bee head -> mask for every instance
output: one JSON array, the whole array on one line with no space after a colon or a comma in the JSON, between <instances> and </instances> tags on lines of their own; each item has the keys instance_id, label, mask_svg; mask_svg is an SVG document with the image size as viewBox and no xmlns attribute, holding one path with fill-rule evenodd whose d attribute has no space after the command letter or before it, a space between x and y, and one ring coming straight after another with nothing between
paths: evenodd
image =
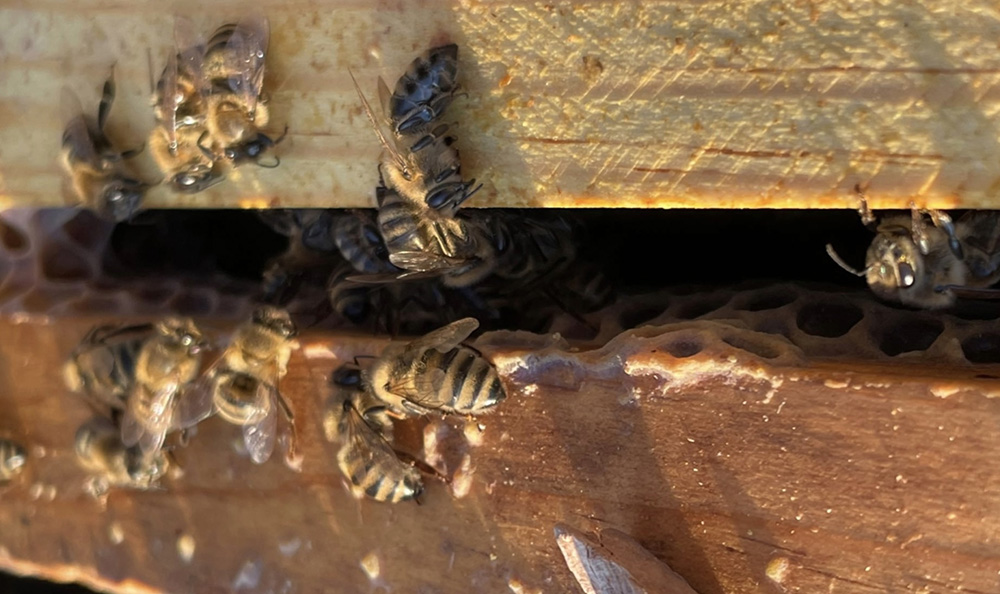
<instances>
[{"instance_id":1,"label":"bee head","mask_svg":"<svg viewBox=\"0 0 1000 594\"><path fill-rule=\"evenodd\" d=\"M141 181L125 178L120 178L112 181L105 186L100 197L100 207L101 214L112 219L117 222L121 222L131 219L139 209L145 193L149 186Z\"/></svg>"},{"instance_id":2,"label":"bee head","mask_svg":"<svg viewBox=\"0 0 1000 594\"><path fill-rule=\"evenodd\" d=\"M284 310L279 308L267 306L259 308L254 311L252 319L253 323L263 327L286 339L291 339L297 335L297 328L290 318L289 314Z\"/></svg>"},{"instance_id":3,"label":"bee head","mask_svg":"<svg viewBox=\"0 0 1000 594\"><path fill-rule=\"evenodd\" d=\"M912 288L918 284L924 268L923 257L906 229L892 230L880 233L874 239L867 252L865 275L870 288L881 298L896 301L900 300L899 294Z\"/></svg>"},{"instance_id":4,"label":"bee head","mask_svg":"<svg viewBox=\"0 0 1000 594\"><path fill-rule=\"evenodd\" d=\"M201 332L190 318L168 318L157 324L157 328L161 335L167 338L171 345L186 350L189 355L197 355L208 344Z\"/></svg>"},{"instance_id":5,"label":"bee head","mask_svg":"<svg viewBox=\"0 0 1000 594\"><path fill-rule=\"evenodd\" d=\"M170 182L173 188L178 192L191 194L199 192L223 180L221 174L217 173L211 165L196 164L186 169L181 171L174 175Z\"/></svg>"},{"instance_id":6,"label":"bee head","mask_svg":"<svg viewBox=\"0 0 1000 594\"><path fill-rule=\"evenodd\" d=\"M346 364L334 371L330 378L331 383L338 386L351 387L360 387L362 378L360 369L356 365Z\"/></svg>"},{"instance_id":7,"label":"bee head","mask_svg":"<svg viewBox=\"0 0 1000 594\"><path fill-rule=\"evenodd\" d=\"M241 143L229 145L224 149L223 153L226 159L232 162L234 166L251 161L262 167L269 168L277 167L281 161L275 157L273 162L262 162L261 158L268 148L272 147L279 143L284 138L287 133L287 127L280 137L274 140L262 132L258 132L257 135Z\"/></svg>"}]
</instances>

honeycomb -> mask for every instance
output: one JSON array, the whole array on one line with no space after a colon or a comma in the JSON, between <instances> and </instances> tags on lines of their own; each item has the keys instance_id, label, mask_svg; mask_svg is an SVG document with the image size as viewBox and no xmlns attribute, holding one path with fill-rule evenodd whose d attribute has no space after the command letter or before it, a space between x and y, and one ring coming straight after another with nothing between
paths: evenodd
<instances>
[{"instance_id":1,"label":"honeycomb","mask_svg":"<svg viewBox=\"0 0 1000 594\"><path fill-rule=\"evenodd\" d=\"M877 361L902 361L918 358L949 366L968 367L977 364L1000 363L1000 323L996 306L990 303L967 304L949 313L916 311L880 302L865 290L853 291L831 286L778 283L703 290L668 290L622 299L590 319L600 325L590 330L568 317L555 322L552 329L568 337L584 337L590 344L603 345L627 329L671 325L695 320L716 322L720 339L732 346L766 359L776 359L784 351L776 345L785 344L799 351L808 359L847 358ZM694 344L678 346L677 356L682 356L686 350L699 351Z\"/></svg>"},{"instance_id":2,"label":"honeycomb","mask_svg":"<svg viewBox=\"0 0 1000 594\"><path fill-rule=\"evenodd\" d=\"M11 209L0 214L0 314L142 316L167 313L208 316L235 319L245 317L250 309L253 283L233 279L221 274L212 277L195 279L168 275L150 275L137 278L113 274L124 265L109 248L114 225L84 210L66 209Z\"/></svg>"}]
</instances>

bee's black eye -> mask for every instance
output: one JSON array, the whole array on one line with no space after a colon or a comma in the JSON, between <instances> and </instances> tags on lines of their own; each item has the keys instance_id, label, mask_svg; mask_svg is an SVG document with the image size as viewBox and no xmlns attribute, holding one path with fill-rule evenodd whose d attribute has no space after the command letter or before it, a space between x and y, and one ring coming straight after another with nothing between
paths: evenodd
<instances>
[{"instance_id":1,"label":"bee's black eye","mask_svg":"<svg viewBox=\"0 0 1000 594\"><path fill-rule=\"evenodd\" d=\"M254 157L258 155L261 151L261 147L260 147L259 143L253 143L248 146L246 151L249 156Z\"/></svg>"}]
</instances>

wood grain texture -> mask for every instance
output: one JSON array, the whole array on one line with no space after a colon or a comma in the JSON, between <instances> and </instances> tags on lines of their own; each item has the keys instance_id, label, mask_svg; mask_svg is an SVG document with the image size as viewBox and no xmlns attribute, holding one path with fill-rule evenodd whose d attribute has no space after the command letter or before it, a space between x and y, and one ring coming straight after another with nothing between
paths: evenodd
<instances>
[{"instance_id":1,"label":"wood grain texture","mask_svg":"<svg viewBox=\"0 0 1000 594\"><path fill-rule=\"evenodd\" d=\"M233 450L240 432L214 419L202 425L189 447L175 451L184 475L167 478L162 492L112 492L104 508L81 490L85 477L73 459L72 435L89 414L84 404L63 389L55 369L93 320L60 320L54 324L7 319L0 326L0 431L29 446L29 465L17 481L0 492L0 567L55 579L77 579L117 592L368 592L384 588L403 593L570 592L577 586L556 544L552 528L560 521L582 531L620 530L676 571L700 594L799 592L995 592L1000 586L1000 477L994 465L1000 442L1000 409L995 399L998 365L974 365L950 378L948 391L930 388L938 372L919 357L899 357L890 365L858 365L845 358L804 362L792 348L767 361L716 338L712 323L700 324L700 353L676 359L678 337L690 344L692 324L680 335L669 325L627 332L599 350L569 352L545 336L493 333L475 343L496 363L511 395L495 412L474 422L429 420L397 425L398 443L440 466L453 479L450 486L429 479L423 505L387 505L353 499L335 465L336 446L323 439L322 414L329 372L355 354L377 353L383 341L346 335L305 335L281 387L296 409L304 462L297 473L276 458L258 468ZM471 482L463 483L454 474L464 463Z\"/></svg>"},{"instance_id":2,"label":"wood grain texture","mask_svg":"<svg viewBox=\"0 0 1000 594\"><path fill-rule=\"evenodd\" d=\"M854 184L867 185L874 208L903 207L911 200L935 207L996 208L1000 187L1000 7L990 0L957 3L830 1L583 1L455 0L301 1L265 0L255 3L270 18L273 31L267 78L276 130L287 123L290 137L280 146L281 167L270 171L244 165L226 183L196 196L178 196L158 187L148 202L158 207L358 206L372 203L378 149L346 72L351 67L372 98L378 74L392 81L421 50L447 40L460 44L461 82L469 93L447 112L458 136L465 173L486 183L472 206L799 208L854 207ZM143 141L152 125L147 48L158 74L169 50L173 14L188 14L204 33L244 12L244 2L141 2L41 0L3 3L0 16L0 206L62 204L67 196L56 158L63 121L59 113L60 88L67 86L94 108L109 67L116 63L120 97L111 121L112 136L130 147ZM160 178L146 155L138 165L151 180Z\"/></svg>"}]
</instances>

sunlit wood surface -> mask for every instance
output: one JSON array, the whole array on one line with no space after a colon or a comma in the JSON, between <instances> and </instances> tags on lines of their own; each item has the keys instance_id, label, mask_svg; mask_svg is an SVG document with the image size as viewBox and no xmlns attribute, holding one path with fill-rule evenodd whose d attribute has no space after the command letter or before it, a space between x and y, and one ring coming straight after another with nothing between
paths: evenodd
<instances>
[{"instance_id":1,"label":"sunlit wood surface","mask_svg":"<svg viewBox=\"0 0 1000 594\"><path fill-rule=\"evenodd\" d=\"M271 170L242 166L225 183L197 196L177 196L160 187L149 196L152 206L357 206L371 204L379 149L347 74L351 67L372 99L379 74L392 83L419 51L450 40L460 44L460 79L467 92L446 114L458 138L465 174L486 184L470 204L480 206L810 208L854 207L853 186L867 186L875 207L903 207L910 201L941 207L996 208L1000 177L1000 5L991 0L958 2L776 1L625 1L413 0L357 2L263 0L252 4L270 17L272 32L267 81L276 133L287 123L290 135L280 146L281 167ZM174 14L189 15L203 34L247 11L245 2L14 1L0 6L0 206L62 204L68 196L56 159L64 117L58 112L61 88L73 89L88 109L96 109L100 86L114 64L120 89L110 132L124 147L142 144L152 125L149 70L158 75L170 50ZM146 154L136 164L150 181L161 177Z\"/></svg>"}]
</instances>

